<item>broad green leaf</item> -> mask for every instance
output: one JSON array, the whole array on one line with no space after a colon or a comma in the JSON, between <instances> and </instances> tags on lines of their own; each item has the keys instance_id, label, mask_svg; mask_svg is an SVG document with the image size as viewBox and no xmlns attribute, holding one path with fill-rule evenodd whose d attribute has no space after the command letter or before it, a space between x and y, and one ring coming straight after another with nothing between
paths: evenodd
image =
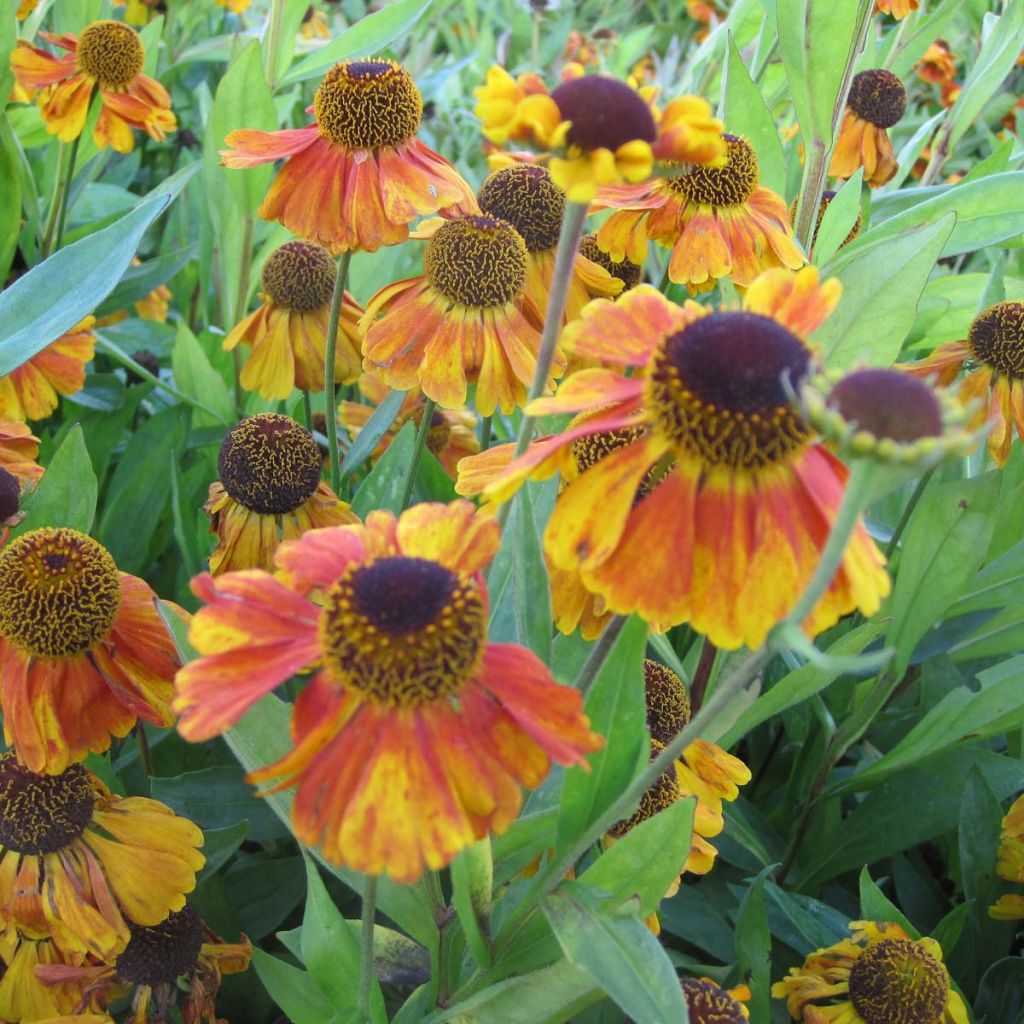
<instances>
[{"instance_id":1,"label":"broad green leaf","mask_svg":"<svg viewBox=\"0 0 1024 1024\"><path fill-rule=\"evenodd\" d=\"M253 951L252 964L261 981L277 1005L288 1017L292 1024L330 1024L335 1009L317 987L309 973L269 955L257 946Z\"/></svg>"},{"instance_id":2,"label":"broad green leaf","mask_svg":"<svg viewBox=\"0 0 1024 1024\"><path fill-rule=\"evenodd\" d=\"M781 141L775 119L744 64L734 39L730 33L726 64L724 123L728 131L743 136L750 144L758 158L761 184L779 193L785 193L785 167Z\"/></svg>"},{"instance_id":3,"label":"broad green leaf","mask_svg":"<svg viewBox=\"0 0 1024 1024\"><path fill-rule=\"evenodd\" d=\"M635 774L648 746L642 665L648 625L634 616L625 626L598 674L585 705L593 730L606 738L604 748L589 757L590 773L578 769L567 773L563 787L558 830L558 846L563 849L612 804Z\"/></svg>"},{"instance_id":4,"label":"broad green leaf","mask_svg":"<svg viewBox=\"0 0 1024 1024\"><path fill-rule=\"evenodd\" d=\"M197 874L197 885L201 885L203 880L216 873L231 857L239 848L249 835L250 827L249 822L244 819L223 828L208 828L203 830L204 841L202 852L206 860L202 869Z\"/></svg>"},{"instance_id":5,"label":"broad green leaf","mask_svg":"<svg viewBox=\"0 0 1024 1024\"><path fill-rule=\"evenodd\" d=\"M0 114L0 195L4 196L5 214L0 220L0 281L5 281L15 253L21 225L22 193L22 177L18 144L5 114Z\"/></svg>"},{"instance_id":6,"label":"broad green leaf","mask_svg":"<svg viewBox=\"0 0 1024 1024\"><path fill-rule=\"evenodd\" d=\"M987 659L1017 653L1024 648L1024 605L1016 604L1003 609L994 615L966 638L950 647L949 654L958 663L982 659Z\"/></svg>"},{"instance_id":7,"label":"broad green leaf","mask_svg":"<svg viewBox=\"0 0 1024 1024\"><path fill-rule=\"evenodd\" d=\"M860 207L863 182L863 168L858 168L852 177L842 185L827 207L814 238L812 257L813 262L819 266L825 265L838 250L853 229L861 212Z\"/></svg>"},{"instance_id":8,"label":"broad green leaf","mask_svg":"<svg viewBox=\"0 0 1024 1024\"><path fill-rule=\"evenodd\" d=\"M1021 40L1024 35L1024 4L1014 3L1005 6L1002 15L986 14L983 26L984 43L978 56L969 66L963 87L949 114L951 128L948 139L949 153L954 152L958 143L974 122L984 107L1001 86L1014 65L1021 49Z\"/></svg>"},{"instance_id":9,"label":"broad green leaf","mask_svg":"<svg viewBox=\"0 0 1024 1024\"><path fill-rule=\"evenodd\" d=\"M358 938L333 903L312 860L306 856L307 892L300 942L302 960L317 986L336 1010L347 1007L358 1008L361 953ZM379 984L374 980L371 996L371 1014L373 1024L386 1024L387 1019Z\"/></svg>"},{"instance_id":10,"label":"broad green leaf","mask_svg":"<svg viewBox=\"0 0 1024 1024\"><path fill-rule=\"evenodd\" d=\"M958 904L951 910L930 930L932 938L938 941L943 951L944 957L947 961L956 947L962 934L969 915L974 905L972 901Z\"/></svg>"},{"instance_id":11,"label":"broad green leaf","mask_svg":"<svg viewBox=\"0 0 1024 1024\"><path fill-rule=\"evenodd\" d=\"M0 376L10 373L89 315L112 290L128 268L146 230L167 207L198 165L192 165L188 175L178 177L172 188L168 179L165 190L144 200L132 211L111 226L65 247L21 277L0 294Z\"/></svg>"},{"instance_id":12,"label":"broad green leaf","mask_svg":"<svg viewBox=\"0 0 1024 1024\"><path fill-rule=\"evenodd\" d=\"M14 13L17 6L14 2L9 2L0 9L0 96L9 97L14 81L14 76L11 68L10 57L15 47L18 33L18 25Z\"/></svg>"},{"instance_id":13,"label":"broad green leaf","mask_svg":"<svg viewBox=\"0 0 1024 1024\"><path fill-rule=\"evenodd\" d=\"M955 224L944 243L940 255L951 256L980 249L1020 235L1024 228L1024 207L1019 203L1020 171L1006 171L973 181L962 182L885 219L876 219L871 229L857 239L835 262L841 266L844 260L854 260L862 248L874 248L883 241L895 245L909 231L938 224L951 214L955 214ZM884 215L886 208L884 203L876 213Z\"/></svg>"},{"instance_id":14,"label":"broad green leaf","mask_svg":"<svg viewBox=\"0 0 1024 1024\"><path fill-rule=\"evenodd\" d=\"M974 692L963 685L949 692L883 756L868 767L830 790L834 794L857 792L871 788L894 773L966 739L974 739L1009 731L1024 723L1024 655L978 674L979 690Z\"/></svg>"},{"instance_id":15,"label":"broad green leaf","mask_svg":"<svg viewBox=\"0 0 1024 1024\"><path fill-rule=\"evenodd\" d=\"M983 476L961 481L953 481L929 488L915 510L908 525L891 602L891 621L886 642L897 649L890 671L903 672L917 643L958 598L963 588L976 573L994 529L991 509L999 490L999 474L992 472Z\"/></svg>"},{"instance_id":16,"label":"broad green leaf","mask_svg":"<svg viewBox=\"0 0 1024 1024\"><path fill-rule=\"evenodd\" d=\"M225 137L231 131L244 128L272 131L279 127L276 109L264 75L259 40L252 40L231 63L217 86L211 117L214 151L205 153L206 163L219 164L219 150L226 147ZM236 170L222 171L222 178L244 214L252 214L264 197L274 172L272 165L242 171Z\"/></svg>"},{"instance_id":17,"label":"broad green leaf","mask_svg":"<svg viewBox=\"0 0 1024 1024\"><path fill-rule=\"evenodd\" d=\"M569 962L585 971L637 1024L687 1024L689 1017L676 972L664 949L643 921L631 915L609 913L604 900L586 885L566 881L542 903L544 913Z\"/></svg>"},{"instance_id":18,"label":"broad green leaf","mask_svg":"<svg viewBox=\"0 0 1024 1024\"><path fill-rule=\"evenodd\" d=\"M959 819L961 791L948 780L962 779L975 764L1001 801L1024 787L1024 764L976 746L949 749L910 767L885 781L866 796L833 834L828 848L802 851L798 861L802 871L796 888L811 892L824 882L841 874L884 859L956 828Z\"/></svg>"},{"instance_id":19,"label":"broad green leaf","mask_svg":"<svg viewBox=\"0 0 1024 1024\"><path fill-rule=\"evenodd\" d=\"M416 442L416 425L408 419L371 471L361 483L352 500L352 510L362 518L375 509L388 509L397 515L402 511L400 507L407 476Z\"/></svg>"},{"instance_id":20,"label":"broad green leaf","mask_svg":"<svg viewBox=\"0 0 1024 1024\"><path fill-rule=\"evenodd\" d=\"M840 369L863 363L875 366L888 366L894 361L915 319L917 301L954 227L955 215L948 213L934 224L910 229L897 237L869 244L851 245L837 256L838 276L844 287L840 304L814 335L829 369ZM836 272L833 266L824 272L827 277Z\"/></svg>"},{"instance_id":21,"label":"broad green leaf","mask_svg":"<svg viewBox=\"0 0 1024 1024\"><path fill-rule=\"evenodd\" d=\"M607 848L583 875L582 879L586 884L607 894L609 912L625 901L634 898L638 901L638 915L646 916L656 910L667 890L681 875L691 850L695 800L687 798L677 802L631 830Z\"/></svg>"},{"instance_id":22,"label":"broad green leaf","mask_svg":"<svg viewBox=\"0 0 1024 1024\"><path fill-rule=\"evenodd\" d=\"M22 506L26 518L11 532L13 537L38 528L64 526L89 534L92 528L97 502L97 481L85 442L81 426L76 424L70 430L51 460L35 491L24 499Z\"/></svg>"},{"instance_id":23,"label":"broad green leaf","mask_svg":"<svg viewBox=\"0 0 1024 1024\"><path fill-rule=\"evenodd\" d=\"M452 902L464 932L467 943L477 964L482 967L490 967L491 959L489 928L489 918L493 887L493 862L489 836L463 849L451 864Z\"/></svg>"},{"instance_id":24,"label":"broad green leaf","mask_svg":"<svg viewBox=\"0 0 1024 1024\"><path fill-rule=\"evenodd\" d=\"M848 936L848 917L828 904L801 894L788 892L770 881L765 881L763 886L766 897L769 922L773 936L784 942L802 956L830 945Z\"/></svg>"},{"instance_id":25,"label":"broad green leaf","mask_svg":"<svg viewBox=\"0 0 1024 1024\"><path fill-rule=\"evenodd\" d=\"M390 46L424 18L433 0L398 0L360 19L341 35L313 53L289 71L282 80L283 86L322 75L335 62L358 56L372 55Z\"/></svg>"},{"instance_id":26,"label":"broad green leaf","mask_svg":"<svg viewBox=\"0 0 1024 1024\"><path fill-rule=\"evenodd\" d=\"M866 866L860 871L859 880L860 912L862 920L881 922L888 922L900 925L915 939L920 938L920 934L906 916L885 895L872 878Z\"/></svg>"},{"instance_id":27,"label":"broad green leaf","mask_svg":"<svg viewBox=\"0 0 1024 1024\"><path fill-rule=\"evenodd\" d=\"M604 996L602 989L585 971L564 960L543 969L491 985L483 991L440 1012L409 1020L408 1024L526 1024L561 1024Z\"/></svg>"},{"instance_id":28,"label":"broad green leaf","mask_svg":"<svg viewBox=\"0 0 1024 1024\"><path fill-rule=\"evenodd\" d=\"M840 675L838 671L808 664L791 672L759 697L750 707L743 711L736 722L720 741L720 745L728 750L758 725L824 690ZM826 650L829 655L840 657L860 654L866 647L879 638L886 628L886 622L873 621L860 625L841 637Z\"/></svg>"},{"instance_id":29,"label":"broad green leaf","mask_svg":"<svg viewBox=\"0 0 1024 1024\"><path fill-rule=\"evenodd\" d=\"M299 36L300 29L309 5L300 0L286 0L282 23L282 27L276 57L276 66L270 74L271 81L278 84L291 62Z\"/></svg>"},{"instance_id":30,"label":"broad green leaf","mask_svg":"<svg viewBox=\"0 0 1024 1024\"><path fill-rule=\"evenodd\" d=\"M188 437L189 410L181 406L173 406L152 416L133 434L110 481L107 499L98 528L98 535L123 571L137 573L144 571L152 556L150 549L154 539L166 545L171 539L165 534L157 535L163 513L171 497L171 480L166 468L170 458L180 459Z\"/></svg>"},{"instance_id":31,"label":"broad green leaf","mask_svg":"<svg viewBox=\"0 0 1024 1024\"><path fill-rule=\"evenodd\" d=\"M233 397L220 374L214 369L201 345L184 320L178 320L177 333L172 354L171 364L176 384L183 393L203 403L211 412L198 409L193 413L195 427L218 425L227 426L235 421L235 410Z\"/></svg>"},{"instance_id":32,"label":"broad green leaf","mask_svg":"<svg viewBox=\"0 0 1024 1024\"><path fill-rule=\"evenodd\" d=\"M973 1006L978 1019L995 1024L1003 1021L1020 1023L1024 1018L1024 957L1014 956L1001 959L989 967L982 979Z\"/></svg>"},{"instance_id":33,"label":"broad green leaf","mask_svg":"<svg viewBox=\"0 0 1024 1024\"><path fill-rule=\"evenodd\" d=\"M747 889L737 917L736 928L736 947L737 959L744 979L750 987L752 995L749 1005L753 1020L767 1020L770 1015L771 938L764 889L765 881L774 869L772 865L764 869Z\"/></svg>"},{"instance_id":34,"label":"broad green leaf","mask_svg":"<svg viewBox=\"0 0 1024 1024\"><path fill-rule=\"evenodd\" d=\"M346 452L340 467L340 475L343 479L360 465L373 452L396 418L408 392L395 390L391 390L373 412Z\"/></svg>"}]
</instances>

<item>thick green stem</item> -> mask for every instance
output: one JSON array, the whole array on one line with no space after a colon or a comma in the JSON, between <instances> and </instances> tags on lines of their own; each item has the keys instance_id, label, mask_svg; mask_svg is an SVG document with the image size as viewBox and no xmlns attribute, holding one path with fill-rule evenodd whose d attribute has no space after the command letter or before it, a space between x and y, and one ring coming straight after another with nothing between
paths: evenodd
<instances>
[{"instance_id":1,"label":"thick green stem","mask_svg":"<svg viewBox=\"0 0 1024 1024\"><path fill-rule=\"evenodd\" d=\"M283 23L288 0L271 0L271 6L265 35L263 41L264 71L267 82L272 92L276 89L277 62L283 33Z\"/></svg>"},{"instance_id":2,"label":"thick green stem","mask_svg":"<svg viewBox=\"0 0 1024 1024\"><path fill-rule=\"evenodd\" d=\"M434 412L436 404L432 399L426 399L423 410L402 494L401 508L405 509L408 505L414 487Z\"/></svg>"},{"instance_id":3,"label":"thick green stem","mask_svg":"<svg viewBox=\"0 0 1024 1024\"><path fill-rule=\"evenodd\" d=\"M73 169L80 136L69 143L61 143L57 170L42 240L42 254L44 259L58 249L63 231L63 222L66 216L67 201L73 174Z\"/></svg>"},{"instance_id":4,"label":"thick green stem","mask_svg":"<svg viewBox=\"0 0 1024 1024\"><path fill-rule=\"evenodd\" d=\"M627 616L615 615L606 625L604 630L591 650L577 678L576 687L583 695L587 695L611 650L614 646L628 620Z\"/></svg>"},{"instance_id":5,"label":"thick green stem","mask_svg":"<svg viewBox=\"0 0 1024 1024\"><path fill-rule=\"evenodd\" d=\"M362 899L360 976L359 983L359 1009L364 1020L368 1022L372 1020L370 1006L371 989L374 972L374 922L378 880L376 876L367 875Z\"/></svg>"},{"instance_id":6,"label":"thick green stem","mask_svg":"<svg viewBox=\"0 0 1024 1024\"><path fill-rule=\"evenodd\" d=\"M931 481L938 466L933 466L921 476L894 529L885 551L887 561L891 560L897 549L901 538L913 512Z\"/></svg>"},{"instance_id":7,"label":"thick green stem","mask_svg":"<svg viewBox=\"0 0 1024 1024\"><path fill-rule=\"evenodd\" d=\"M326 423L329 453L329 476L332 489L336 494L340 486L340 465L337 424L335 369L337 338L344 293L347 282L352 253L349 249L338 258L336 278L328 322L325 359L325 381L324 386Z\"/></svg>"},{"instance_id":8,"label":"thick green stem","mask_svg":"<svg viewBox=\"0 0 1024 1024\"><path fill-rule=\"evenodd\" d=\"M827 174L827 170L843 116L858 57L864 46L871 21L875 0L860 0L859 21L848 56L833 112L831 131L831 139L827 145L824 140L816 136L812 137L808 146L794 224L795 235L808 254L812 246L814 228Z\"/></svg>"},{"instance_id":9,"label":"thick green stem","mask_svg":"<svg viewBox=\"0 0 1024 1024\"><path fill-rule=\"evenodd\" d=\"M480 426L479 441L479 446L481 451L485 451L489 448L492 434L493 420L492 416L482 417Z\"/></svg>"}]
</instances>

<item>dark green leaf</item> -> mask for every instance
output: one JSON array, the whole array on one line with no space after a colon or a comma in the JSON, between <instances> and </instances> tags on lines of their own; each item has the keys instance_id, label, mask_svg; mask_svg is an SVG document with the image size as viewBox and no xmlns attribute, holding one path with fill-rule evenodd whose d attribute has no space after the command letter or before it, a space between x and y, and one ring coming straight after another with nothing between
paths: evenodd
<instances>
[{"instance_id":1,"label":"dark green leaf","mask_svg":"<svg viewBox=\"0 0 1024 1024\"><path fill-rule=\"evenodd\" d=\"M410 419L403 426L377 463L358 488L352 500L352 510L362 518L375 509L386 509L399 514L407 476L416 442L416 426Z\"/></svg>"},{"instance_id":2,"label":"dark green leaf","mask_svg":"<svg viewBox=\"0 0 1024 1024\"><path fill-rule=\"evenodd\" d=\"M35 491L23 501L24 519L11 533L16 536L30 530L45 527L66 526L88 534L92 530L97 498L97 481L85 443L82 428L76 424L67 434L63 442L52 458Z\"/></svg>"},{"instance_id":3,"label":"dark green leaf","mask_svg":"<svg viewBox=\"0 0 1024 1024\"><path fill-rule=\"evenodd\" d=\"M773 870L773 866L764 869L751 884L745 895L738 914L736 928L736 946L737 958L743 980L751 989L752 996L749 1007L754 1020L767 1020L770 1015L771 938L764 889L765 882Z\"/></svg>"},{"instance_id":4,"label":"dark green leaf","mask_svg":"<svg viewBox=\"0 0 1024 1024\"><path fill-rule=\"evenodd\" d=\"M308 973L268 954L257 947L253 952L252 964L259 977L276 1003L287 1015L292 1024L330 1024L333 1014L333 1008L316 986Z\"/></svg>"},{"instance_id":5,"label":"dark green leaf","mask_svg":"<svg viewBox=\"0 0 1024 1024\"><path fill-rule=\"evenodd\" d=\"M203 880L213 874L230 859L248 836L250 828L248 820L241 820L235 824L222 828L204 828L204 843L202 851L206 861L201 871L197 876L197 882L201 884Z\"/></svg>"},{"instance_id":6,"label":"dark green leaf","mask_svg":"<svg viewBox=\"0 0 1024 1024\"><path fill-rule=\"evenodd\" d=\"M408 393L404 391L391 390L374 411L346 452L340 468L340 475L343 479L369 457L393 423Z\"/></svg>"}]
</instances>

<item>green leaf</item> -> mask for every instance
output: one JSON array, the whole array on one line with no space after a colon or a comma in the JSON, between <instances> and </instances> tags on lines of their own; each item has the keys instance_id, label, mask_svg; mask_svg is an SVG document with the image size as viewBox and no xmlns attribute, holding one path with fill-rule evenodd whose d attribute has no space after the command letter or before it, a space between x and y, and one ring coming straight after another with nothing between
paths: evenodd
<instances>
[{"instance_id":1,"label":"green leaf","mask_svg":"<svg viewBox=\"0 0 1024 1024\"><path fill-rule=\"evenodd\" d=\"M100 316L126 309L136 302L146 297L149 293L167 282L197 256L198 245L190 245L139 264L130 266L114 290L96 311Z\"/></svg>"},{"instance_id":2,"label":"green leaf","mask_svg":"<svg viewBox=\"0 0 1024 1024\"><path fill-rule=\"evenodd\" d=\"M171 497L172 480L166 469L170 459L180 459L188 436L189 409L174 405L152 416L132 435L111 479L108 490L109 495L98 528L98 537L110 551L118 565L126 572L141 573L152 559L150 549L154 539L166 544L170 538L158 533L162 515Z\"/></svg>"},{"instance_id":3,"label":"green leaf","mask_svg":"<svg viewBox=\"0 0 1024 1024\"><path fill-rule=\"evenodd\" d=\"M859 878L860 909L861 919L869 921L894 923L902 926L913 939L921 938L921 934L903 913L885 895L873 880L866 866L861 872Z\"/></svg>"},{"instance_id":4,"label":"green leaf","mask_svg":"<svg viewBox=\"0 0 1024 1024\"><path fill-rule=\"evenodd\" d=\"M234 399L223 379L212 365L206 353L184 320L179 320L171 361L175 382L183 394L203 403L206 409L195 409L194 422L195 427L232 424L235 419Z\"/></svg>"},{"instance_id":5,"label":"green leaf","mask_svg":"<svg viewBox=\"0 0 1024 1024\"><path fill-rule=\"evenodd\" d=\"M955 214L955 224L941 248L940 255L946 257L974 251L1019 236L1024 229L1024 209L1017 200L1020 186L1020 171L1007 171L972 181L964 181L928 197L907 209L885 216L891 208L884 197L873 208L874 225L846 249L836 262L855 258L862 247L875 249L882 241L896 244L899 238L910 231L937 224L951 214Z\"/></svg>"},{"instance_id":6,"label":"green leaf","mask_svg":"<svg viewBox=\"0 0 1024 1024\"><path fill-rule=\"evenodd\" d=\"M838 276L843 285L843 293L838 307L814 335L829 369L839 369L862 363L888 367L895 359L915 319L917 301L954 227L955 215L948 213L934 224L911 229L892 239L849 246L837 255ZM837 271L834 266L823 272L829 276Z\"/></svg>"},{"instance_id":7,"label":"green leaf","mask_svg":"<svg viewBox=\"0 0 1024 1024\"><path fill-rule=\"evenodd\" d=\"M397 515L402 511L401 506L406 479L416 442L416 425L408 419L376 464L358 488L352 500L352 509L361 519L374 509L388 509Z\"/></svg>"},{"instance_id":8,"label":"green leaf","mask_svg":"<svg viewBox=\"0 0 1024 1024\"><path fill-rule=\"evenodd\" d=\"M249 835L250 828L248 820L243 820L222 828L209 828L203 830L204 840L202 852L207 861L197 876L197 885L201 885L203 880L216 873L231 857L239 848Z\"/></svg>"},{"instance_id":9,"label":"green leaf","mask_svg":"<svg viewBox=\"0 0 1024 1024\"><path fill-rule=\"evenodd\" d=\"M10 57L15 47L18 33L18 24L15 16L16 4L10 2L0 9L0 96L9 97L14 81L13 72L11 68ZM0 275L0 280L5 276L6 270Z\"/></svg>"},{"instance_id":10,"label":"green leaf","mask_svg":"<svg viewBox=\"0 0 1024 1024\"><path fill-rule=\"evenodd\" d=\"M398 0L371 14L360 19L341 35L313 53L289 71L282 80L283 85L304 81L319 75L335 62L358 56L371 55L387 48L406 34L410 29L424 18L433 0Z\"/></svg>"},{"instance_id":11,"label":"green leaf","mask_svg":"<svg viewBox=\"0 0 1024 1024\"><path fill-rule=\"evenodd\" d=\"M976 59L970 63L963 87L949 113L950 128L948 140L949 153L954 152L957 144L981 113L983 108L1001 87L1014 65L1021 49L1021 39L1024 34L1024 4L1007 4L1002 15L986 14L982 25L983 45Z\"/></svg>"},{"instance_id":12,"label":"green leaf","mask_svg":"<svg viewBox=\"0 0 1024 1024\"><path fill-rule=\"evenodd\" d=\"M819 266L824 265L838 250L854 227L861 212L860 208L863 183L863 167L858 167L854 175L841 186L826 209L814 239L812 257L814 263Z\"/></svg>"},{"instance_id":13,"label":"green leaf","mask_svg":"<svg viewBox=\"0 0 1024 1024\"><path fill-rule=\"evenodd\" d=\"M988 968L983 977L973 1004L977 1018L989 1024L999 1024L1004 1021L1019 1024L1024 1018L1024 957L1015 956L1001 959Z\"/></svg>"},{"instance_id":14,"label":"green leaf","mask_svg":"<svg viewBox=\"0 0 1024 1024\"><path fill-rule=\"evenodd\" d=\"M687 1024L689 1017L676 972L663 947L642 921L631 915L609 914L605 902L594 891L580 883L565 882L543 902L543 911L568 961L584 971L638 1024Z\"/></svg>"},{"instance_id":15,"label":"green leaf","mask_svg":"<svg viewBox=\"0 0 1024 1024\"><path fill-rule=\"evenodd\" d=\"M825 903L802 894L789 892L769 881L764 881L764 892L769 901L767 907L772 934L792 948L802 956L848 937L847 916Z\"/></svg>"},{"instance_id":16,"label":"green leaf","mask_svg":"<svg viewBox=\"0 0 1024 1024\"><path fill-rule=\"evenodd\" d=\"M22 505L26 517L12 532L13 537L34 529L61 526L73 528L87 534L91 532L95 514L97 498L97 481L86 446L81 426L76 424L68 432L63 442L52 458L35 491L24 499Z\"/></svg>"},{"instance_id":17,"label":"green leaf","mask_svg":"<svg viewBox=\"0 0 1024 1024\"><path fill-rule=\"evenodd\" d=\"M688 798L678 801L628 832L603 852L582 876L582 882L608 895L607 909L612 911L630 898L638 901L638 915L645 917L656 910L667 890L681 876L691 849L695 800Z\"/></svg>"},{"instance_id":18,"label":"green leaf","mask_svg":"<svg viewBox=\"0 0 1024 1024\"><path fill-rule=\"evenodd\" d=\"M774 865L764 869L752 883L745 894L737 917L736 930L736 945L737 959L743 978L750 987L752 996L749 1006L753 1020L768 1020L770 1016L771 937L764 891L765 880L776 869Z\"/></svg>"},{"instance_id":19,"label":"green leaf","mask_svg":"<svg viewBox=\"0 0 1024 1024\"><path fill-rule=\"evenodd\" d=\"M358 1008L361 951L358 939L331 899L312 860L306 856L307 896L300 939L302 960L320 990L335 1009ZM371 1015L373 1024L386 1024L387 1019L379 983L374 979L371 994Z\"/></svg>"},{"instance_id":20,"label":"green leaf","mask_svg":"<svg viewBox=\"0 0 1024 1024\"><path fill-rule=\"evenodd\" d=\"M22 276L0 294L0 376L8 374L72 328L93 310L113 289L131 263L145 231L167 207L199 165L194 164L172 184L169 178L163 190L142 201L135 209L110 226L63 248Z\"/></svg>"},{"instance_id":21,"label":"green leaf","mask_svg":"<svg viewBox=\"0 0 1024 1024\"><path fill-rule=\"evenodd\" d=\"M347 451L340 467L340 475L343 479L360 465L373 452L396 418L408 392L393 389L376 408Z\"/></svg>"},{"instance_id":22,"label":"green leaf","mask_svg":"<svg viewBox=\"0 0 1024 1024\"><path fill-rule=\"evenodd\" d=\"M785 192L785 165L781 141L775 119L744 64L734 39L730 33L726 58L725 101L724 121L728 130L747 139L758 158L761 184L779 193Z\"/></svg>"},{"instance_id":23,"label":"green leaf","mask_svg":"<svg viewBox=\"0 0 1024 1024\"><path fill-rule=\"evenodd\" d=\"M944 916L931 930L931 937L938 941L943 951L944 957L947 961L957 946L968 917L974 905L972 901L957 905Z\"/></svg>"},{"instance_id":24,"label":"green leaf","mask_svg":"<svg viewBox=\"0 0 1024 1024\"><path fill-rule=\"evenodd\" d=\"M293 1024L330 1024L335 1010L317 987L308 973L268 954L257 946L253 951L252 964L271 997Z\"/></svg>"},{"instance_id":25,"label":"green leaf","mask_svg":"<svg viewBox=\"0 0 1024 1024\"><path fill-rule=\"evenodd\" d=\"M0 113L0 195L3 195L6 211L0 222L0 281L6 281L16 249L21 226L22 190L22 179L18 144L6 115Z\"/></svg>"},{"instance_id":26,"label":"green leaf","mask_svg":"<svg viewBox=\"0 0 1024 1024\"><path fill-rule=\"evenodd\" d=\"M438 1013L409 1019L408 1024L518 1024L562 1024L604 996L602 990L586 972L564 960L543 969L515 977L490 986L483 991Z\"/></svg>"},{"instance_id":27,"label":"green leaf","mask_svg":"<svg viewBox=\"0 0 1024 1024\"><path fill-rule=\"evenodd\" d=\"M486 837L463 849L451 864L452 902L471 952L478 966L489 967L492 959L490 945L489 918L493 886L493 864L490 837Z\"/></svg>"},{"instance_id":28,"label":"green leaf","mask_svg":"<svg viewBox=\"0 0 1024 1024\"><path fill-rule=\"evenodd\" d=\"M612 804L636 773L648 750L642 664L646 644L647 624L634 616L625 626L598 674L585 705L593 730L606 738L604 748L589 757L591 772L576 770L567 773L563 787L558 829L558 848L563 849Z\"/></svg>"},{"instance_id":29,"label":"green leaf","mask_svg":"<svg viewBox=\"0 0 1024 1024\"><path fill-rule=\"evenodd\" d=\"M890 670L898 675L904 671L917 644L956 600L967 583L977 572L993 531L992 508L999 490L999 473L991 472L982 476L960 481L953 481L929 488L915 510L908 525L891 603L892 616L886 642L897 650Z\"/></svg>"},{"instance_id":30,"label":"green leaf","mask_svg":"<svg viewBox=\"0 0 1024 1024\"><path fill-rule=\"evenodd\" d=\"M757 726L827 688L841 674L838 670L807 664L790 673L757 698L753 704L742 712L736 722L720 741L720 745L728 750ZM828 648L827 655L841 657L859 654L885 631L886 623L873 621L861 625L843 635Z\"/></svg>"}]
</instances>

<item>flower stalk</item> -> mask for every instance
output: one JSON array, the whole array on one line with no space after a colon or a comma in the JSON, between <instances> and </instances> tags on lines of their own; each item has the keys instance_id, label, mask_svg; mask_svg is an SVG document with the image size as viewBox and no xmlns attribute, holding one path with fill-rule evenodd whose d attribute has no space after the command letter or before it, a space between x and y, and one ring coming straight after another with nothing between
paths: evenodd
<instances>
[{"instance_id":1,"label":"flower stalk","mask_svg":"<svg viewBox=\"0 0 1024 1024\"><path fill-rule=\"evenodd\" d=\"M344 293L347 282L352 253L351 248L342 253L338 259L335 283L329 315L326 341L324 390L325 400L325 413L329 455L329 478L332 489L337 492L340 485L340 466L336 402L336 386L334 372L336 358L337 338Z\"/></svg>"},{"instance_id":2,"label":"flower stalk","mask_svg":"<svg viewBox=\"0 0 1024 1024\"><path fill-rule=\"evenodd\" d=\"M370 1000L374 970L374 922L378 882L377 876L366 875L362 904L360 942L361 950L358 1006L363 1019L368 1022L372 1020Z\"/></svg>"},{"instance_id":3,"label":"flower stalk","mask_svg":"<svg viewBox=\"0 0 1024 1024\"><path fill-rule=\"evenodd\" d=\"M403 490L400 508L405 509L410 501L418 473L436 405L434 401L428 398L425 402L420 423L418 428Z\"/></svg>"}]
</instances>

